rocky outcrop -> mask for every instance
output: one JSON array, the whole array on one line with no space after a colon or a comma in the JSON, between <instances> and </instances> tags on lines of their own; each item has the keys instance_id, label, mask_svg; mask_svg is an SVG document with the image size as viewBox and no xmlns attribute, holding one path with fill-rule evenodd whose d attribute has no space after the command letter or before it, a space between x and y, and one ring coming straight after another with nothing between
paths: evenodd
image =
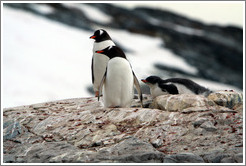
<instances>
[{"instance_id":1,"label":"rocky outcrop","mask_svg":"<svg viewBox=\"0 0 246 166\"><path fill-rule=\"evenodd\" d=\"M243 101L243 97L242 93L237 93L232 90L228 91L221 91L214 93L211 94L207 97L210 99L214 101L217 105L224 106L230 108L236 107L237 105L241 105L241 104Z\"/></svg>"},{"instance_id":2,"label":"rocky outcrop","mask_svg":"<svg viewBox=\"0 0 246 166\"><path fill-rule=\"evenodd\" d=\"M43 163L54 162L59 163L63 162L76 163L82 162L86 163L95 162L111 163L142 162L162 162L169 163L173 162L178 163L190 162L194 163L207 162L226 162L231 163L243 161L243 110L242 95L235 92L221 92L217 92L210 95L225 96L223 100L230 100L229 105L220 105L216 104L217 99L195 95L169 95L161 96L153 100L147 94L143 103L147 106L150 102L150 108L140 108L138 100L134 101L131 108L103 108L102 103L98 102L96 98L81 98L57 101L5 109L3 111L3 158L5 163L13 162L20 163L24 162L31 163ZM231 100L236 95L242 96L237 99Z\"/></svg>"}]
</instances>

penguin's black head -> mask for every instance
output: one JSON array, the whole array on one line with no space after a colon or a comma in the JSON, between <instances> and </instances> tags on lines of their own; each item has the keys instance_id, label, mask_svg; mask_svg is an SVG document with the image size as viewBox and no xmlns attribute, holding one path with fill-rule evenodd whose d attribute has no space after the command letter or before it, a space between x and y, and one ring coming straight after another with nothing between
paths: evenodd
<instances>
[{"instance_id":1,"label":"penguin's black head","mask_svg":"<svg viewBox=\"0 0 246 166\"><path fill-rule=\"evenodd\" d=\"M111 40L111 38L105 30L101 29L97 30L96 30L92 36L90 36L90 39L95 39L96 42L99 42L107 40Z\"/></svg>"},{"instance_id":2,"label":"penguin's black head","mask_svg":"<svg viewBox=\"0 0 246 166\"><path fill-rule=\"evenodd\" d=\"M103 54L107 56L111 59L115 57L121 57L126 59L126 57L124 53L119 47L115 46L110 46L106 48L105 49L96 51L96 53Z\"/></svg>"},{"instance_id":3,"label":"penguin's black head","mask_svg":"<svg viewBox=\"0 0 246 166\"><path fill-rule=\"evenodd\" d=\"M145 79L142 79L141 81L147 84L155 84L159 82L161 80L162 80L160 77L156 76L150 76Z\"/></svg>"}]
</instances>

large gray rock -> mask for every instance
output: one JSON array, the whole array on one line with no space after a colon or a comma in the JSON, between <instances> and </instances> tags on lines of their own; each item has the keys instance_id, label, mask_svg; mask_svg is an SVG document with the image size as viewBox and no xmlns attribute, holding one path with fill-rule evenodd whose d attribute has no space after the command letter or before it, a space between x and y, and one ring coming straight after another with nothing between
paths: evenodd
<instances>
[{"instance_id":1,"label":"large gray rock","mask_svg":"<svg viewBox=\"0 0 246 166\"><path fill-rule=\"evenodd\" d=\"M175 95L171 95L171 94L169 95L162 95L155 98L152 105L153 108L159 109L171 112L183 111L184 109L195 108L200 108L196 111L205 111L216 105L213 101L201 95L185 94Z\"/></svg>"},{"instance_id":2,"label":"large gray rock","mask_svg":"<svg viewBox=\"0 0 246 166\"><path fill-rule=\"evenodd\" d=\"M11 120L6 122L3 124L3 140L13 139L17 137L19 135L23 133L25 129L21 126L19 122L15 120Z\"/></svg>"},{"instance_id":3,"label":"large gray rock","mask_svg":"<svg viewBox=\"0 0 246 166\"><path fill-rule=\"evenodd\" d=\"M213 93L211 93L207 98L202 95L185 94L177 95L163 95L156 97L151 105L152 108L160 109L171 112L181 111L182 113L201 112L210 110L214 110L214 111L218 110L228 112L234 112L232 111L233 107L235 109L243 104L243 97L242 93L238 93L233 91L217 91ZM218 107L221 106L223 107Z\"/></svg>"},{"instance_id":4,"label":"large gray rock","mask_svg":"<svg viewBox=\"0 0 246 166\"><path fill-rule=\"evenodd\" d=\"M192 153L180 153L182 154L173 155L169 155L164 158L164 163L204 163L204 162L203 158L199 156Z\"/></svg>"},{"instance_id":5,"label":"large gray rock","mask_svg":"<svg viewBox=\"0 0 246 166\"><path fill-rule=\"evenodd\" d=\"M154 163L158 162L159 163L163 161L164 154L158 151L148 142L144 142L139 139L132 137L130 137L117 144L110 147L111 148L106 148L99 151L98 159L102 159L107 161L119 162L123 163L132 162L142 163L146 162L150 163Z\"/></svg>"},{"instance_id":6,"label":"large gray rock","mask_svg":"<svg viewBox=\"0 0 246 166\"><path fill-rule=\"evenodd\" d=\"M48 161L52 162L52 160L51 159L62 154L72 153L78 151L78 148L74 147L76 146L71 145L66 142L60 141L62 142L46 142L38 143L33 145L29 148L26 151L25 159L27 163L41 163L48 162ZM62 160L58 161L61 162L65 162Z\"/></svg>"},{"instance_id":7,"label":"large gray rock","mask_svg":"<svg viewBox=\"0 0 246 166\"><path fill-rule=\"evenodd\" d=\"M231 109L217 105L212 101L203 97L194 95L174 95L162 98L166 100L169 97L169 102L159 100L163 103L168 103L164 110L149 108L140 108L138 100L134 101L133 108L103 108L101 103L95 98L83 98L64 100L5 109L3 110L4 138L3 148L4 156L4 162L27 163L36 162L45 163L54 162L58 163L62 162L77 163L82 162L86 163L97 162L111 163L116 162L194 162L242 162L243 134L243 109L242 104ZM145 97L145 102L150 102L149 97ZM200 99L196 102L194 99Z\"/></svg>"},{"instance_id":8,"label":"large gray rock","mask_svg":"<svg viewBox=\"0 0 246 166\"><path fill-rule=\"evenodd\" d=\"M237 105L243 103L243 95L242 93L238 93L234 91L218 91L214 93L211 93L208 97L208 99L212 100L217 104L221 106L228 107L228 108L232 108Z\"/></svg>"}]
</instances>

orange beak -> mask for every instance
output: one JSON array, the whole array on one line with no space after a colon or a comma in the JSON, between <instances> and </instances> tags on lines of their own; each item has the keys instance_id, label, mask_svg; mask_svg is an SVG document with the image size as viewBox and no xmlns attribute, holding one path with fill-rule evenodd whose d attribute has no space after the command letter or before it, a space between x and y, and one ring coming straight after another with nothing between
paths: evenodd
<instances>
[{"instance_id":1,"label":"orange beak","mask_svg":"<svg viewBox=\"0 0 246 166\"><path fill-rule=\"evenodd\" d=\"M146 83L148 82L144 79L140 80L145 83Z\"/></svg>"},{"instance_id":2,"label":"orange beak","mask_svg":"<svg viewBox=\"0 0 246 166\"><path fill-rule=\"evenodd\" d=\"M96 38L96 36L90 36L90 39L92 39Z\"/></svg>"},{"instance_id":3,"label":"orange beak","mask_svg":"<svg viewBox=\"0 0 246 166\"><path fill-rule=\"evenodd\" d=\"M100 50L102 51L96 51L96 53L103 53L105 51Z\"/></svg>"}]
</instances>

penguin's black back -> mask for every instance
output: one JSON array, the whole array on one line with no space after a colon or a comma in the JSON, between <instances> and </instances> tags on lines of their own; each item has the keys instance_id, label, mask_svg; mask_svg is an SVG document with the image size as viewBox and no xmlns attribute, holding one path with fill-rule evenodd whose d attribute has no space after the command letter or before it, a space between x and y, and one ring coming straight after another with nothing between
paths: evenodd
<instances>
[{"instance_id":1,"label":"penguin's black back","mask_svg":"<svg viewBox=\"0 0 246 166\"><path fill-rule=\"evenodd\" d=\"M210 92L210 90L198 84L191 80L182 78L169 78L171 79L162 80L158 83L160 84L173 83L181 84L183 85L196 94L200 94L206 92Z\"/></svg>"},{"instance_id":2,"label":"penguin's black back","mask_svg":"<svg viewBox=\"0 0 246 166\"><path fill-rule=\"evenodd\" d=\"M108 47L103 50L105 55L109 57L111 59L117 57L119 57L127 59L126 56L122 50L122 49L116 46L110 46Z\"/></svg>"},{"instance_id":3,"label":"penguin's black back","mask_svg":"<svg viewBox=\"0 0 246 166\"><path fill-rule=\"evenodd\" d=\"M166 91L170 94L179 94L178 90L176 86L172 84L160 84L159 82L159 87L163 90L161 91Z\"/></svg>"}]
</instances>

